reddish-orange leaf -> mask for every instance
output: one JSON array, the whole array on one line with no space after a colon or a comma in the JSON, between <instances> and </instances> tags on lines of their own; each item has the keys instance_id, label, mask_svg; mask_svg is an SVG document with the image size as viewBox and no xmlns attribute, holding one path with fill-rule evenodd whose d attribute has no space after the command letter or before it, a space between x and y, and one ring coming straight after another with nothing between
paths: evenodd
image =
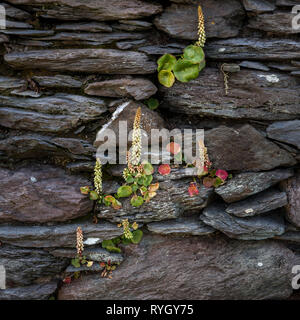
<instances>
[{"instance_id":1,"label":"reddish-orange leaf","mask_svg":"<svg viewBox=\"0 0 300 320\"><path fill-rule=\"evenodd\" d=\"M166 175L170 174L171 170L171 167L167 164L163 164L159 166L158 171L161 175Z\"/></svg>"},{"instance_id":2,"label":"reddish-orange leaf","mask_svg":"<svg viewBox=\"0 0 300 320\"><path fill-rule=\"evenodd\" d=\"M175 155L179 153L181 151L181 147L178 143L173 142L169 143L166 147L167 151Z\"/></svg>"},{"instance_id":3,"label":"reddish-orange leaf","mask_svg":"<svg viewBox=\"0 0 300 320\"><path fill-rule=\"evenodd\" d=\"M197 187L197 184L193 182L191 182L189 187L188 190L190 196L193 197L194 195L198 195L199 193L199 191Z\"/></svg>"},{"instance_id":4,"label":"reddish-orange leaf","mask_svg":"<svg viewBox=\"0 0 300 320\"><path fill-rule=\"evenodd\" d=\"M63 279L63 282L66 284L70 284L71 282L71 277L65 277L67 278Z\"/></svg>"}]
</instances>

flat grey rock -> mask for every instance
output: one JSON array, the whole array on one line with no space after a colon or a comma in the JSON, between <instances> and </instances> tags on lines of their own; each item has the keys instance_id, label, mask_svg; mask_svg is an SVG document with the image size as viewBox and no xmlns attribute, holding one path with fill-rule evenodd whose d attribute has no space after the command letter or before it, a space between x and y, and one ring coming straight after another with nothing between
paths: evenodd
<instances>
[{"instance_id":1,"label":"flat grey rock","mask_svg":"<svg viewBox=\"0 0 300 320\"><path fill-rule=\"evenodd\" d=\"M236 202L244 199L250 196L258 193L270 187L283 180L285 180L293 176L294 173L292 169L277 169L272 171L262 172L254 173L256 172L242 173L236 175L224 185L221 186L215 189L215 192L219 195L228 203Z\"/></svg>"},{"instance_id":2,"label":"flat grey rock","mask_svg":"<svg viewBox=\"0 0 300 320\"><path fill-rule=\"evenodd\" d=\"M202 236L211 234L215 232L215 229L208 226L198 219L192 218L180 218L176 220L165 221L161 222L155 222L147 224L147 227L149 231L156 234L169 235L183 235Z\"/></svg>"},{"instance_id":3,"label":"flat grey rock","mask_svg":"<svg viewBox=\"0 0 300 320\"><path fill-rule=\"evenodd\" d=\"M4 58L7 63L13 67L19 69L33 69L31 68L45 69L55 71L68 71L88 73L119 74L143 74L154 73L156 70L156 63L150 61L146 55L142 53L130 51L123 52L118 50L110 49L59 49L55 50L33 51L9 53L5 55Z\"/></svg>"},{"instance_id":4,"label":"flat grey rock","mask_svg":"<svg viewBox=\"0 0 300 320\"><path fill-rule=\"evenodd\" d=\"M69 264L69 260L65 258L55 257L43 250L37 249L20 248L3 244L0 248L0 265L3 265L6 271L6 288L30 285L44 278L52 279L59 276Z\"/></svg>"},{"instance_id":5,"label":"flat grey rock","mask_svg":"<svg viewBox=\"0 0 300 320\"><path fill-rule=\"evenodd\" d=\"M278 214L280 213L275 213L264 216L260 216L241 218L235 217L226 212L224 204L218 204L216 203L211 205L204 209L202 215L200 215L200 219L206 224L220 231L228 236L228 237L243 240L260 240L274 237L274 236L283 234L285 231L284 218Z\"/></svg>"},{"instance_id":6,"label":"flat grey rock","mask_svg":"<svg viewBox=\"0 0 300 320\"><path fill-rule=\"evenodd\" d=\"M281 166L291 166L297 163L295 159L286 151L282 149L272 142L267 139L258 131L251 126L247 124L238 129L221 126L205 132L205 141L208 151L210 159L216 168L231 171L260 171L269 170Z\"/></svg>"},{"instance_id":7,"label":"flat grey rock","mask_svg":"<svg viewBox=\"0 0 300 320\"><path fill-rule=\"evenodd\" d=\"M57 75L53 76L33 76L32 79L38 83L40 87L53 88L80 88L82 85L82 81L79 80L73 77L66 75Z\"/></svg>"},{"instance_id":8,"label":"flat grey rock","mask_svg":"<svg viewBox=\"0 0 300 320\"><path fill-rule=\"evenodd\" d=\"M273 12L276 8L275 1L273 0L242 0L244 6L246 10L251 12L258 13L269 12Z\"/></svg>"},{"instance_id":9,"label":"flat grey rock","mask_svg":"<svg viewBox=\"0 0 300 320\"><path fill-rule=\"evenodd\" d=\"M75 128L84 123L101 118L101 116L107 109L105 102L101 99L69 94L56 94L52 96L37 98L22 98L16 97L0 96L0 125L14 129L21 129L35 131L51 132L55 133L60 132L65 132Z\"/></svg>"},{"instance_id":10,"label":"flat grey rock","mask_svg":"<svg viewBox=\"0 0 300 320\"><path fill-rule=\"evenodd\" d=\"M96 32L112 32L112 27L109 25L105 23L97 22L78 22L76 23L67 23L59 24L55 26L55 30L60 31L77 31Z\"/></svg>"},{"instance_id":11,"label":"flat grey rock","mask_svg":"<svg viewBox=\"0 0 300 320\"><path fill-rule=\"evenodd\" d=\"M278 120L285 120L298 119L300 114L299 106L300 100L299 94L300 86L296 78L286 74L271 71L269 72L243 69L239 72L230 74L229 79L229 90L228 95L225 94L224 81L223 75L219 69L207 67L200 73L198 78L189 82L188 86L184 83L177 81L171 88L167 88L160 86L160 91L164 93L164 102L161 107L175 113L235 119Z\"/></svg>"},{"instance_id":12,"label":"flat grey rock","mask_svg":"<svg viewBox=\"0 0 300 320\"><path fill-rule=\"evenodd\" d=\"M104 239L111 239L121 235L123 231L115 225L107 222L102 222L98 224L88 223L77 223L64 225L44 226L0 226L0 241L4 243L12 244L19 247L38 248L65 247L76 247L76 233L77 227L81 227L84 235L84 242L85 246L100 244Z\"/></svg>"},{"instance_id":13,"label":"flat grey rock","mask_svg":"<svg viewBox=\"0 0 300 320\"><path fill-rule=\"evenodd\" d=\"M271 124L267 129L267 134L269 138L289 144L293 145L300 149L300 120L293 120L295 121L276 122Z\"/></svg>"},{"instance_id":14,"label":"flat grey rock","mask_svg":"<svg viewBox=\"0 0 300 320\"><path fill-rule=\"evenodd\" d=\"M68 285L64 285L59 289L58 300L90 300L125 299L135 299L139 300L152 299L162 300L166 299L191 300L195 299L218 300L234 299L238 300L285 299L292 294L291 280L293 276L291 269L295 264L299 264L299 260L292 251L288 249L281 243L272 240L266 241L239 241L227 239L220 237L171 237L146 235L138 246L130 245L126 251L127 258L113 273L113 278L109 280L101 278L98 274L83 276ZM140 290L147 282L147 290ZM126 286L120 286L120 283L126 283ZM188 282L189 288L185 287Z\"/></svg>"},{"instance_id":15,"label":"flat grey rock","mask_svg":"<svg viewBox=\"0 0 300 320\"><path fill-rule=\"evenodd\" d=\"M248 198L239 202L232 203L226 208L226 212L238 217L242 217L253 216L266 212L268 212L281 207L287 205L287 196L285 192L281 192L274 189L270 189Z\"/></svg>"},{"instance_id":16,"label":"flat grey rock","mask_svg":"<svg viewBox=\"0 0 300 320\"><path fill-rule=\"evenodd\" d=\"M270 69L269 67L262 63L257 62L253 61L244 61L239 64L239 65L244 68L259 70L264 71L269 71Z\"/></svg>"},{"instance_id":17,"label":"flat grey rock","mask_svg":"<svg viewBox=\"0 0 300 320\"><path fill-rule=\"evenodd\" d=\"M0 167L0 174L2 187L0 193L1 202L0 207L0 222L21 222L34 223L59 222L66 221L86 215L92 211L92 203L87 196L80 194L80 186L90 185L89 181L85 179L67 175L63 170L55 167L37 165L34 167L27 167L17 170L8 170ZM22 201L16 201L16 199L22 199Z\"/></svg>"}]
</instances>

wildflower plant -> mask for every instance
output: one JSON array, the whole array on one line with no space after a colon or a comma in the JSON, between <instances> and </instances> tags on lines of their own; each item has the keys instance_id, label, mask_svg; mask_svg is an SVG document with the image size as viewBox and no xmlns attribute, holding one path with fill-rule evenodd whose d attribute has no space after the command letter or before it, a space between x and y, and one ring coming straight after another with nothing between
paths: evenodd
<instances>
[{"instance_id":1,"label":"wildflower plant","mask_svg":"<svg viewBox=\"0 0 300 320\"><path fill-rule=\"evenodd\" d=\"M204 69L206 64L205 59L205 55L203 49L206 41L205 24L204 17L201 6L198 6L198 41L194 44L190 45L185 48L183 53L177 61L176 57L170 54L166 54L159 58L157 62L158 66L157 70L158 72L158 79L160 83L166 87L172 87L176 79L181 82L187 82L197 78L200 72Z\"/></svg>"},{"instance_id":2,"label":"wildflower plant","mask_svg":"<svg viewBox=\"0 0 300 320\"><path fill-rule=\"evenodd\" d=\"M82 227L78 227L76 231L76 245L77 253L76 257L72 259L71 263L74 267L78 268L82 265L86 265L85 264L89 267L90 267L94 264L93 263L92 261L87 261L86 257L83 254L84 249L83 232L81 228Z\"/></svg>"}]
</instances>

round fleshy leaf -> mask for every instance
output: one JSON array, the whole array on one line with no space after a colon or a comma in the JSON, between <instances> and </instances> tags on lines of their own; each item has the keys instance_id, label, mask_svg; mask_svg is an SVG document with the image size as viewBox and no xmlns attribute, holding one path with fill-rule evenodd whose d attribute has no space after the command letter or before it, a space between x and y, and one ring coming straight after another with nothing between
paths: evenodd
<instances>
[{"instance_id":1,"label":"round fleshy leaf","mask_svg":"<svg viewBox=\"0 0 300 320\"><path fill-rule=\"evenodd\" d=\"M157 109L159 105L159 101L158 100L154 98L151 98L145 101L149 109L153 110Z\"/></svg>"},{"instance_id":2,"label":"round fleshy leaf","mask_svg":"<svg viewBox=\"0 0 300 320\"><path fill-rule=\"evenodd\" d=\"M177 154L181 151L181 147L178 143L172 142L170 143L166 146L166 150L172 154L176 155Z\"/></svg>"},{"instance_id":3,"label":"round fleshy leaf","mask_svg":"<svg viewBox=\"0 0 300 320\"><path fill-rule=\"evenodd\" d=\"M171 88L175 81L175 79L174 75L171 71L163 70L158 73L158 79L160 83L164 86L169 88L170 86Z\"/></svg>"},{"instance_id":4,"label":"round fleshy leaf","mask_svg":"<svg viewBox=\"0 0 300 320\"><path fill-rule=\"evenodd\" d=\"M211 177L205 177L203 180L203 185L207 188L211 188L214 184L216 179Z\"/></svg>"},{"instance_id":5,"label":"round fleshy leaf","mask_svg":"<svg viewBox=\"0 0 300 320\"><path fill-rule=\"evenodd\" d=\"M201 72L206 66L206 61L204 60L200 62L199 67L199 72Z\"/></svg>"},{"instance_id":6,"label":"round fleshy leaf","mask_svg":"<svg viewBox=\"0 0 300 320\"><path fill-rule=\"evenodd\" d=\"M190 45L184 49L184 56L183 54L184 59L189 61L194 64L196 64L200 63L204 60L205 56L204 52L202 48L194 45Z\"/></svg>"},{"instance_id":7,"label":"round fleshy leaf","mask_svg":"<svg viewBox=\"0 0 300 320\"><path fill-rule=\"evenodd\" d=\"M138 207L142 205L144 201L142 197L140 196L133 196L131 199L131 205L135 207Z\"/></svg>"},{"instance_id":8,"label":"round fleshy leaf","mask_svg":"<svg viewBox=\"0 0 300 320\"><path fill-rule=\"evenodd\" d=\"M171 71L173 68L176 62L176 57L170 54L166 54L164 55L158 59L157 63L158 65L157 71L160 72L162 70Z\"/></svg>"},{"instance_id":9,"label":"round fleshy leaf","mask_svg":"<svg viewBox=\"0 0 300 320\"><path fill-rule=\"evenodd\" d=\"M97 200L98 199L98 195L96 191L90 191L90 200Z\"/></svg>"},{"instance_id":10,"label":"round fleshy leaf","mask_svg":"<svg viewBox=\"0 0 300 320\"><path fill-rule=\"evenodd\" d=\"M120 197L129 197L132 193L132 188L129 186L123 186L119 187L119 188L117 192L117 195Z\"/></svg>"},{"instance_id":11,"label":"round fleshy leaf","mask_svg":"<svg viewBox=\"0 0 300 320\"><path fill-rule=\"evenodd\" d=\"M143 232L140 230L136 230L132 232L133 236L132 240L131 238L132 243L137 244L141 241L143 236Z\"/></svg>"},{"instance_id":12,"label":"round fleshy leaf","mask_svg":"<svg viewBox=\"0 0 300 320\"><path fill-rule=\"evenodd\" d=\"M194 64L184 59L179 59L174 67L174 72L176 79L182 82L187 82L189 81L197 78L199 74L199 66L198 64Z\"/></svg>"},{"instance_id":13,"label":"round fleshy leaf","mask_svg":"<svg viewBox=\"0 0 300 320\"><path fill-rule=\"evenodd\" d=\"M144 174L145 173L147 175L151 175L154 171L152 164L148 163L150 162L147 162L143 163Z\"/></svg>"},{"instance_id":14,"label":"round fleshy leaf","mask_svg":"<svg viewBox=\"0 0 300 320\"><path fill-rule=\"evenodd\" d=\"M199 193L199 189L198 191L197 184L193 182L191 183L190 184L190 185L188 189L189 194L192 198L194 195L198 195Z\"/></svg>"},{"instance_id":15,"label":"round fleshy leaf","mask_svg":"<svg viewBox=\"0 0 300 320\"><path fill-rule=\"evenodd\" d=\"M161 175L166 175L170 174L171 170L171 166L170 168L169 164L163 164L159 166L158 171Z\"/></svg>"},{"instance_id":16,"label":"round fleshy leaf","mask_svg":"<svg viewBox=\"0 0 300 320\"><path fill-rule=\"evenodd\" d=\"M227 179L228 175L227 171L219 169L216 171L216 176L223 180L224 181Z\"/></svg>"}]
</instances>

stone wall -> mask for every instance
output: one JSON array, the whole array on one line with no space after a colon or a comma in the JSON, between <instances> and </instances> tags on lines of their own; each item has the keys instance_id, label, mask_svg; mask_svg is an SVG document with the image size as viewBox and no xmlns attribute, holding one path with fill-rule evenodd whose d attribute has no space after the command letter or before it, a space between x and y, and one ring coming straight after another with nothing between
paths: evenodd
<instances>
[{"instance_id":1,"label":"stone wall","mask_svg":"<svg viewBox=\"0 0 300 320\"><path fill-rule=\"evenodd\" d=\"M299 251L300 235L300 119L300 31L291 29L291 8L299 1L281 0L223 0L182 0L161 1L131 0L56 0L9 0L0 2L6 9L7 30L0 30L0 242L0 264L6 268L6 290L0 290L0 299L143 299L288 299L291 295L292 266L300 263ZM104 207L97 212L99 223L93 224L91 214L94 204L79 192L79 186L90 185L94 166L96 134L105 123L114 126L116 119L111 116L121 105L123 109L117 118L132 121L137 107L141 105L146 127L191 128L204 128L209 155L215 166L231 172L234 176L228 183L214 190L201 187L198 196L191 198L186 190L191 179L175 167L167 177L155 176L160 182L160 193L150 203L134 209L125 203L119 211ZM206 46L207 66L197 79L187 84L178 82L169 89L160 86L157 81L156 60L164 53L180 54L183 48L197 39L197 6L203 5L208 39ZM140 245L126 245L122 254L110 254L100 247L101 240L115 238L123 232L115 225L126 217L141 224L145 235ZM61 280L74 271L69 263L76 253L75 231L78 226L82 227L85 239L86 255L95 262L92 269L83 271L80 278L67 285ZM115 192L121 182L120 166L111 166L107 169L105 187L107 192ZM223 74L219 69L224 62L239 65L241 71L229 74L229 93L225 94ZM101 268L98 262L122 262L110 279L100 277ZM142 103L154 94L161 103L157 111L148 110Z\"/></svg>"}]
</instances>

